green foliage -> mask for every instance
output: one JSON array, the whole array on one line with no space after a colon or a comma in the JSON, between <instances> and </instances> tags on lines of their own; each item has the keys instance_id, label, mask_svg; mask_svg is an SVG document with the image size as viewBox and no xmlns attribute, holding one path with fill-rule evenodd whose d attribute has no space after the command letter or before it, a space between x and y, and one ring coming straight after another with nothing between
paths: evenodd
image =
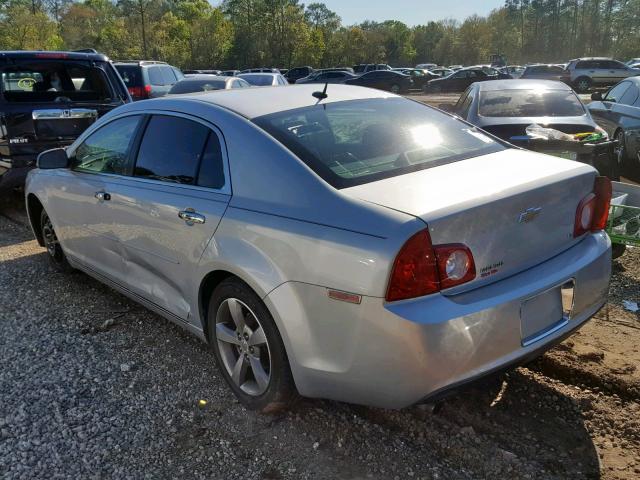
<instances>
[{"instance_id":1,"label":"green foliage","mask_svg":"<svg viewBox=\"0 0 640 480\"><path fill-rule=\"evenodd\" d=\"M412 28L396 20L344 26L339 16L319 1L306 5L297 0L223 0L218 8L204 0L0 0L0 49L60 49L95 48L116 59L146 58L164 60L184 68L242 68L251 66L292 67L297 65L328 66L347 66L367 62L382 62L397 66L409 66L417 63L466 64L485 63L491 53L503 53L511 63L540 61L558 62L585 55L609 55L624 59L640 56L640 0L506 0L504 6L483 17L473 15L461 22L453 20L430 21Z\"/></svg>"}]
</instances>

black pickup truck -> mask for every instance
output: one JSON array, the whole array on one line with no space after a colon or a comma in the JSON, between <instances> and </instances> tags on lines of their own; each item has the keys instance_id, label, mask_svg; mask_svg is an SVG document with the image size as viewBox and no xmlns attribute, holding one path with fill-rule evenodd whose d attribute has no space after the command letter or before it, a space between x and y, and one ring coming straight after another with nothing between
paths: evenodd
<instances>
[{"instance_id":1,"label":"black pickup truck","mask_svg":"<svg viewBox=\"0 0 640 480\"><path fill-rule=\"evenodd\" d=\"M34 167L37 154L47 149L68 146L92 123L99 117L116 107L132 100L120 76L106 56L96 53L40 51L0 51L0 195L15 187L23 185L29 169Z\"/></svg>"}]
</instances>

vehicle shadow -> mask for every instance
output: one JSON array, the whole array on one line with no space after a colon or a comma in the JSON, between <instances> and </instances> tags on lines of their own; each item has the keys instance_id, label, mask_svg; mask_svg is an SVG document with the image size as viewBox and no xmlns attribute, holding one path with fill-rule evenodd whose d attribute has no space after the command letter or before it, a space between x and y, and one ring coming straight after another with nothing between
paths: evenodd
<instances>
[{"instance_id":1,"label":"vehicle shadow","mask_svg":"<svg viewBox=\"0 0 640 480\"><path fill-rule=\"evenodd\" d=\"M600 479L600 464L597 451L583 419L583 405L581 401L561 393L524 367L507 373L490 377L449 397L434 405L420 405L398 411L387 410L326 401L304 400L298 408L301 415L307 410L321 407L329 412L337 410L371 423L402 439L419 455L421 451L428 451L450 463L463 466L485 478L496 478L496 472L500 472L506 478L536 478L547 477Z\"/></svg>"}]
</instances>

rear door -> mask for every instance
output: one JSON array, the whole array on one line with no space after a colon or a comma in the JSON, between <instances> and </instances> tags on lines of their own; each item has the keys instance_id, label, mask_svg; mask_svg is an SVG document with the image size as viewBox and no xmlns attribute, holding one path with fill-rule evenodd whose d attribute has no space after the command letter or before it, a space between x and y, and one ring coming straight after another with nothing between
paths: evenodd
<instances>
[{"instance_id":1,"label":"rear door","mask_svg":"<svg viewBox=\"0 0 640 480\"><path fill-rule=\"evenodd\" d=\"M117 236L123 248L128 288L182 319L187 320L191 314L190 306L196 303L189 295L192 290L192 274L204 250L214 233L230 199L231 192L225 148L221 135L216 128L199 119L175 113L152 114L148 119L139 146L132 177L120 178L119 184L110 186L111 201L117 203L119 211Z\"/></svg>"}]
</instances>

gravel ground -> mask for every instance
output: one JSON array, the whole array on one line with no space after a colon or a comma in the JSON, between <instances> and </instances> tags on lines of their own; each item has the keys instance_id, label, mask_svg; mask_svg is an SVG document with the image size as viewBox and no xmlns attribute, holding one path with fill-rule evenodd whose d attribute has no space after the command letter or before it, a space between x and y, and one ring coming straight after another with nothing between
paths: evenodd
<instances>
[{"instance_id":1,"label":"gravel ground","mask_svg":"<svg viewBox=\"0 0 640 480\"><path fill-rule=\"evenodd\" d=\"M56 274L48 265L45 251L33 240L18 196L0 205L0 477L9 479L60 478L133 478L288 479L361 479L576 478L635 479L640 478L640 317L622 309L622 300L640 301L640 250L634 249L617 262L609 305L578 333L534 363L483 383L435 406L391 411L318 400L303 400L290 411L276 416L256 415L237 403L215 368L214 358L207 346L185 332L83 274Z\"/></svg>"}]
</instances>

